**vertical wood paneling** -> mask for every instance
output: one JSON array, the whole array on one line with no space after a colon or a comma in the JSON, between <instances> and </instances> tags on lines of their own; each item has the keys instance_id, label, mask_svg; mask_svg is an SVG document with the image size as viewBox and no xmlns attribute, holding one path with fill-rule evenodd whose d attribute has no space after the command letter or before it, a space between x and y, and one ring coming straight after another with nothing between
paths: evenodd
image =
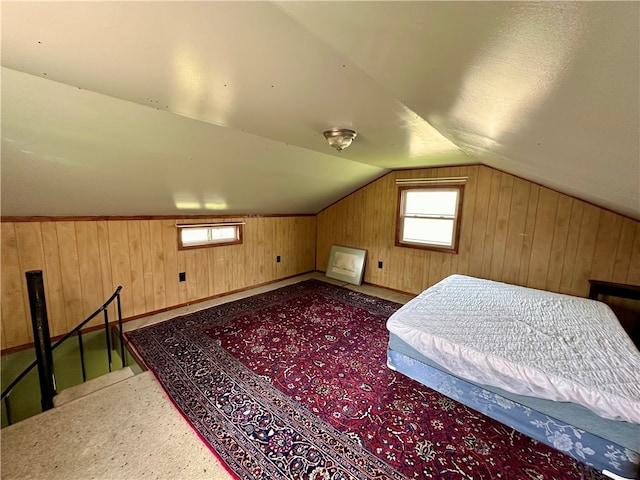
<instances>
[{"instance_id":1,"label":"vertical wood paneling","mask_svg":"<svg viewBox=\"0 0 640 480\"><path fill-rule=\"evenodd\" d=\"M207 296L211 296L215 295L215 270L213 266L215 262L215 258L213 249L206 249L206 253L207 273L207 281L208 291Z\"/></svg>"},{"instance_id":2,"label":"vertical wood paneling","mask_svg":"<svg viewBox=\"0 0 640 480\"><path fill-rule=\"evenodd\" d=\"M505 258L506 244L507 240L511 202L513 191L514 177L506 174L501 174L499 190L494 240L492 251L492 259L490 279L498 280L502 278Z\"/></svg>"},{"instance_id":3,"label":"vertical wood paneling","mask_svg":"<svg viewBox=\"0 0 640 480\"><path fill-rule=\"evenodd\" d=\"M519 278L521 257L526 227L526 218L531 187L530 183L516 177L514 180L511 202L506 247L503 270L501 281L509 283L518 283Z\"/></svg>"},{"instance_id":4,"label":"vertical wood paneling","mask_svg":"<svg viewBox=\"0 0 640 480\"><path fill-rule=\"evenodd\" d=\"M398 287L400 289L407 287L404 272L405 274L405 260L406 254L401 248L393 247L389 254L389 261L385 264L385 268L388 269L390 278L395 279L394 282Z\"/></svg>"},{"instance_id":5,"label":"vertical wood paneling","mask_svg":"<svg viewBox=\"0 0 640 480\"><path fill-rule=\"evenodd\" d=\"M540 188L538 185L532 184L530 189L529 202L528 202L525 228L522 245L522 249L519 275L517 283L524 285L528 285L529 266L531 257L531 252L533 240Z\"/></svg>"},{"instance_id":6,"label":"vertical wood paneling","mask_svg":"<svg viewBox=\"0 0 640 480\"><path fill-rule=\"evenodd\" d=\"M639 227L640 223L627 218L623 218L621 228L620 237L618 242L612 275L612 281L619 283L627 283L629 269L634 248L634 243L636 236L636 232Z\"/></svg>"},{"instance_id":7,"label":"vertical wood paneling","mask_svg":"<svg viewBox=\"0 0 640 480\"><path fill-rule=\"evenodd\" d=\"M176 256L177 262L177 266L178 276L182 271L186 274L189 284L193 284L195 282L195 278L193 278L188 267L188 262L187 258L189 255L189 251L178 251ZM178 282L177 287L178 291L178 295L180 303L185 303L188 298L188 285L185 280L185 282L180 282L178 277Z\"/></svg>"},{"instance_id":8,"label":"vertical wood paneling","mask_svg":"<svg viewBox=\"0 0 640 480\"><path fill-rule=\"evenodd\" d=\"M99 246L102 281L102 285L103 297L105 300L109 298L117 286L113 283L110 266L111 264L108 231L108 225L106 221L97 221L96 223L98 235L98 242Z\"/></svg>"},{"instance_id":9,"label":"vertical wood paneling","mask_svg":"<svg viewBox=\"0 0 640 480\"><path fill-rule=\"evenodd\" d=\"M294 266L294 272L309 271L315 269L315 217L292 217L293 234L295 239L295 247L293 252ZM365 234L363 229L361 234Z\"/></svg>"},{"instance_id":10,"label":"vertical wood paneling","mask_svg":"<svg viewBox=\"0 0 640 480\"><path fill-rule=\"evenodd\" d=\"M63 286L58 244L57 232L55 223L49 222L42 222L41 226L44 254L45 269L46 275L45 280L47 287L46 295L50 335L56 335L64 334L67 330L66 325L66 317Z\"/></svg>"},{"instance_id":11,"label":"vertical wood paneling","mask_svg":"<svg viewBox=\"0 0 640 480\"><path fill-rule=\"evenodd\" d=\"M153 311L155 308L154 285L153 268L153 263L152 244L150 222L149 220L140 221L140 226L142 250L142 264L144 288L145 311Z\"/></svg>"},{"instance_id":12,"label":"vertical wood paneling","mask_svg":"<svg viewBox=\"0 0 640 480\"><path fill-rule=\"evenodd\" d=\"M133 220L126 222L127 226L131 282L131 293L133 305L133 310L134 314L143 314L146 310L145 292L144 279L144 267L142 250L143 250L141 229L140 225L140 221Z\"/></svg>"},{"instance_id":13,"label":"vertical wood paneling","mask_svg":"<svg viewBox=\"0 0 640 480\"><path fill-rule=\"evenodd\" d=\"M123 284L123 313L126 317L255 285L316 268L325 270L331 243L368 249L368 264L364 275L367 281L416 294L451 273L475 274L486 278L581 295L588 293L588 278L640 284L640 223L484 166L468 166L451 169L427 169L393 172L313 217L246 217L244 244L178 252L175 220L125 220L26 222L2 223L2 349L31 342L23 268L44 270L50 320L54 334L64 333L104 301L118 284ZM440 175L467 175L459 253L455 255L394 246L397 199L396 177L430 177ZM178 283L178 271L187 271L187 282ZM275 256L282 255L282 262L276 265ZM377 261L384 261L384 268L377 269Z\"/></svg>"},{"instance_id":14,"label":"vertical wood paneling","mask_svg":"<svg viewBox=\"0 0 640 480\"><path fill-rule=\"evenodd\" d=\"M56 336L65 333L101 305L113 292L117 285L122 285L122 310L125 318L241 289L315 269L316 218L312 216L288 217L228 217L227 221L246 221L244 244L238 245L178 251L176 224L181 220L128 220L62 221L2 223L2 286L2 349L14 347L32 342L24 270L43 269L51 333ZM359 225L351 234L353 238L363 235L365 225ZM178 282L178 271L187 272L187 282ZM275 253L282 255L280 270L276 270ZM363 206L366 200L364 196L352 204ZM109 311L111 321L115 319L115 309ZM102 323L102 316L93 322ZM219 218L207 221L223 221Z\"/></svg>"},{"instance_id":15,"label":"vertical wood paneling","mask_svg":"<svg viewBox=\"0 0 640 480\"><path fill-rule=\"evenodd\" d=\"M16 242L19 254L18 258L20 271L23 272L34 270L42 270L44 284L46 289L47 276L44 272L44 251L40 223L35 222L30 224L20 223L16 223L15 228ZM30 308L29 306L28 291L25 283L23 299L25 311L29 312Z\"/></svg>"},{"instance_id":16,"label":"vertical wood paneling","mask_svg":"<svg viewBox=\"0 0 640 480\"><path fill-rule=\"evenodd\" d=\"M97 225L93 222L74 222L74 226L76 233L78 260L83 308L84 311L82 320L96 311L104 302L101 286L102 282L101 265L99 258L100 254L98 239ZM93 325L99 324L100 319L96 318L89 323Z\"/></svg>"},{"instance_id":17,"label":"vertical wood paneling","mask_svg":"<svg viewBox=\"0 0 640 480\"><path fill-rule=\"evenodd\" d=\"M264 217L245 218L244 235L245 248L244 255L245 270L247 274L246 280L249 284L254 285L264 283L266 278L273 278L267 272L274 263L269 247L272 236L272 231L267 232L265 226L266 222Z\"/></svg>"},{"instance_id":18,"label":"vertical wood paneling","mask_svg":"<svg viewBox=\"0 0 640 480\"><path fill-rule=\"evenodd\" d=\"M227 279L230 275L230 268L227 268L226 263L227 259L225 255L226 247L219 248L212 248L213 256L213 266L215 278L214 291L215 295L231 290L230 286L231 282Z\"/></svg>"},{"instance_id":19,"label":"vertical wood paneling","mask_svg":"<svg viewBox=\"0 0 640 480\"><path fill-rule=\"evenodd\" d=\"M195 300L209 296L208 291L209 291L208 278L208 268L207 261L208 257L205 249L197 249L195 252L195 270L196 268L195 274L197 285L195 296L190 300Z\"/></svg>"},{"instance_id":20,"label":"vertical wood paneling","mask_svg":"<svg viewBox=\"0 0 640 480\"><path fill-rule=\"evenodd\" d=\"M467 168L466 172L460 174L470 177L465 185L462 215L462 219L460 237L460 243L458 253L458 271L462 274L468 274L470 254L472 242L472 233L473 221L475 214L475 207L476 189L478 166L472 166Z\"/></svg>"},{"instance_id":21,"label":"vertical wood paneling","mask_svg":"<svg viewBox=\"0 0 640 480\"><path fill-rule=\"evenodd\" d=\"M128 230L126 221L113 221L108 223L109 243L112 278L114 283L123 287L121 297L122 315L126 317L134 315L134 308L131 275L131 267L128 240Z\"/></svg>"},{"instance_id":22,"label":"vertical wood paneling","mask_svg":"<svg viewBox=\"0 0 640 480\"><path fill-rule=\"evenodd\" d=\"M528 281L526 283L533 288L544 289L547 283L547 279L550 263L550 259L555 227L558 201L558 193L546 188L541 188L538 200L538 205L535 217L535 228L533 232L529 265Z\"/></svg>"},{"instance_id":23,"label":"vertical wood paneling","mask_svg":"<svg viewBox=\"0 0 640 480\"><path fill-rule=\"evenodd\" d=\"M151 254L152 262L153 287L154 291L154 309L161 309L168 306L166 295L166 276L165 265L164 242L162 233L163 229L163 221L151 221L150 226ZM177 232L176 234L176 242L177 240Z\"/></svg>"},{"instance_id":24,"label":"vertical wood paneling","mask_svg":"<svg viewBox=\"0 0 640 480\"><path fill-rule=\"evenodd\" d=\"M423 273L422 280L420 289L424 285L429 285L429 277L431 269L431 254L435 252L425 251L423 262Z\"/></svg>"},{"instance_id":25,"label":"vertical wood paneling","mask_svg":"<svg viewBox=\"0 0 640 480\"><path fill-rule=\"evenodd\" d=\"M234 291L243 288L243 283L241 277L244 273L243 251L243 245L232 245L224 248L228 249L230 263L226 266L231 272L229 288L230 291ZM293 259L289 259L290 264Z\"/></svg>"},{"instance_id":26,"label":"vertical wood paneling","mask_svg":"<svg viewBox=\"0 0 640 480\"><path fill-rule=\"evenodd\" d=\"M611 212L605 211L601 212L592 264L590 272L590 276L597 279L606 278L612 278L618 245L621 239L622 217Z\"/></svg>"},{"instance_id":27,"label":"vertical wood paneling","mask_svg":"<svg viewBox=\"0 0 640 480\"><path fill-rule=\"evenodd\" d=\"M258 279L260 274L260 263L265 260L258 253L258 245L265 242L260 237L261 232L257 230L258 218L248 218L243 228L245 245L245 253L244 258L245 270L248 276L247 280L252 284L257 284L259 283Z\"/></svg>"},{"instance_id":28,"label":"vertical wood paneling","mask_svg":"<svg viewBox=\"0 0 640 480\"><path fill-rule=\"evenodd\" d=\"M425 252L421 250L413 249L408 256L408 263L405 275L407 280L407 290L415 289L417 285L421 285L424 275L424 271L426 263L424 260Z\"/></svg>"},{"instance_id":29,"label":"vertical wood paneling","mask_svg":"<svg viewBox=\"0 0 640 480\"><path fill-rule=\"evenodd\" d=\"M74 222L56 222L57 235L59 248L59 255L61 268L65 307L66 317L66 331L70 330L85 318L83 306L82 291L75 226Z\"/></svg>"},{"instance_id":30,"label":"vertical wood paneling","mask_svg":"<svg viewBox=\"0 0 640 480\"><path fill-rule=\"evenodd\" d=\"M385 278L389 281L394 278L393 271L390 267L395 266L394 259L402 249L394 246L395 241L396 223L396 214L398 207L398 195L395 186L395 178L387 175L384 187L380 193L381 216L373 221L380 222L377 239L386 239L383 244L382 252L382 256L384 260L384 272ZM343 219L335 218L336 228Z\"/></svg>"},{"instance_id":31,"label":"vertical wood paneling","mask_svg":"<svg viewBox=\"0 0 640 480\"><path fill-rule=\"evenodd\" d=\"M375 197L370 194L371 188L371 184L363 188L364 206L363 215L364 219L362 226L363 230L362 232L363 246L367 251L367 262L377 264L379 254L376 245L374 229L376 222L374 221L376 213L376 206ZM368 282L372 282L377 273L380 269L376 268L365 269L365 274L364 281Z\"/></svg>"},{"instance_id":32,"label":"vertical wood paneling","mask_svg":"<svg viewBox=\"0 0 640 480\"><path fill-rule=\"evenodd\" d=\"M573 200L569 197L559 194L550 253L549 254L549 263L547 275L547 281L545 289L557 292L561 290L560 286L568 236Z\"/></svg>"},{"instance_id":33,"label":"vertical wood paneling","mask_svg":"<svg viewBox=\"0 0 640 480\"><path fill-rule=\"evenodd\" d=\"M483 168L478 171L476 191L474 214L472 218L472 236L473 240L471 244L470 255L468 266L468 273L472 276L482 276L483 251L485 246L485 234L487 227L488 210L491 190L492 174L491 170Z\"/></svg>"},{"instance_id":34,"label":"vertical wood paneling","mask_svg":"<svg viewBox=\"0 0 640 480\"><path fill-rule=\"evenodd\" d=\"M202 250L198 249L196 250L187 250L188 254L186 258L187 262L187 266L185 268L189 275L189 281L185 282L187 285L187 301L192 301L198 299L198 292L202 287L206 287L206 283L204 283L198 263L199 253L202 253Z\"/></svg>"},{"instance_id":35,"label":"vertical wood paneling","mask_svg":"<svg viewBox=\"0 0 640 480\"><path fill-rule=\"evenodd\" d=\"M15 225L14 223L3 223L0 229L2 253L2 260L0 264L2 296L2 331L3 349L32 340L31 323L28 308L25 308L24 298L26 287L24 273L20 267Z\"/></svg>"},{"instance_id":36,"label":"vertical wood paneling","mask_svg":"<svg viewBox=\"0 0 640 480\"><path fill-rule=\"evenodd\" d=\"M289 275L292 254L291 246L292 240L290 225L286 218L275 218L274 221L275 225L274 230L276 233L276 255L281 257L281 262L276 264L277 278L283 278ZM350 235L351 228L346 228L347 235Z\"/></svg>"},{"instance_id":37,"label":"vertical wood paneling","mask_svg":"<svg viewBox=\"0 0 640 480\"><path fill-rule=\"evenodd\" d=\"M487 225L485 232L484 244L481 275L484 278L491 278L491 272L493 260L493 249L492 247L495 243L496 228L498 213L498 206L500 193L501 173L497 171L493 171L490 189L488 210Z\"/></svg>"},{"instance_id":38,"label":"vertical wood paneling","mask_svg":"<svg viewBox=\"0 0 640 480\"><path fill-rule=\"evenodd\" d=\"M231 263L228 267L232 269L232 272L230 290L233 291L244 288L244 263L243 261L244 249L242 245L233 245L228 247L230 252ZM291 258L290 263L295 263Z\"/></svg>"},{"instance_id":39,"label":"vertical wood paneling","mask_svg":"<svg viewBox=\"0 0 640 480\"><path fill-rule=\"evenodd\" d=\"M277 234L276 229L276 222L274 218L267 217L262 219L263 228L265 233L264 236L264 251L265 265L264 278L274 279L278 277L276 265L276 257L277 253L276 238Z\"/></svg>"},{"instance_id":40,"label":"vertical wood paneling","mask_svg":"<svg viewBox=\"0 0 640 480\"><path fill-rule=\"evenodd\" d=\"M163 220L161 224L162 235L164 255L165 284L166 306L175 305L180 304L179 291L179 274L177 258L177 231L175 226L177 222L174 220Z\"/></svg>"},{"instance_id":41,"label":"vertical wood paneling","mask_svg":"<svg viewBox=\"0 0 640 480\"><path fill-rule=\"evenodd\" d=\"M574 295L587 296L589 288L588 280L590 276L594 255L599 221L602 210L592 205L585 205L583 212L580 233L573 272L572 284L570 293Z\"/></svg>"},{"instance_id":42,"label":"vertical wood paneling","mask_svg":"<svg viewBox=\"0 0 640 480\"><path fill-rule=\"evenodd\" d=\"M572 208L565 252L563 262L563 267L560 284L560 293L570 293L572 284L576 256L582 223L582 219L585 203L577 200L572 201Z\"/></svg>"},{"instance_id":43,"label":"vertical wood paneling","mask_svg":"<svg viewBox=\"0 0 640 480\"><path fill-rule=\"evenodd\" d=\"M603 280L640 283L640 231L639 222L608 212L552 190L485 166L464 166L447 169L436 168L392 172L318 214L317 219L318 239L316 269L325 270L328 251L332 243L341 244L347 238L351 238L351 246L367 249L371 253L365 275L366 281L416 294L452 273L470 274L499 281L585 296L588 291L588 280L596 275ZM468 176L464 197L459 250L457 255L394 246L397 193L396 178L459 176ZM366 223L355 229L344 225L358 225L362 218ZM384 269L377 269L378 260L384 261Z\"/></svg>"}]
</instances>

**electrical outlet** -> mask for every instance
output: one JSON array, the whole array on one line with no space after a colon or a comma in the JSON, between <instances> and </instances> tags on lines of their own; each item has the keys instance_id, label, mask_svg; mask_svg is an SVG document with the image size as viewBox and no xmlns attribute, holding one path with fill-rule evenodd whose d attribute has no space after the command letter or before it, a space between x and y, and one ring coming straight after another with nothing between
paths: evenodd
<instances>
[{"instance_id":1,"label":"electrical outlet","mask_svg":"<svg viewBox=\"0 0 640 480\"><path fill-rule=\"evenodd\" d=\"M276 258L276 262L279 263L281 262L281 257L279 254Z\"/></svg>"},{"instance_id":2,"label":"electrical outlet","mask_svg":"<svg viewBox=\"0 0 640 480\"><path fill-rule=\"evenodd\" d=\"M180 272L179 275L179 281L182 282L186 281L186 272Z\"/></svg>"},{"instance_id":3,"label":"electrical outlet","mask_svg":"<svg viewBox=\"0 0 640 480\"><path fill-rule=\"evenodd\" d=\"M381 269L383 268L383 263L382 261L378 261L378 268Z\"/></svg>"}]
</instances>

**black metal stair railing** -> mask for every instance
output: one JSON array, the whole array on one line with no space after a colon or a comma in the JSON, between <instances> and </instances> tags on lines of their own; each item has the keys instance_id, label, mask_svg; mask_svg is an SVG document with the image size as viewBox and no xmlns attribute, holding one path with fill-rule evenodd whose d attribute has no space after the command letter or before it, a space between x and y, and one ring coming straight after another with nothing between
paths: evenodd
<instances>
[{"instance_id":1,"label":"black metal stair railing","mask_svg":"<svg viewBox=\"0 0 640 480\"><path fill-rule=\"evenodd\" d=\"M37 365L38 367L43 411L53 408L53 398L56 394L55 380L53 369L52 352L66 340L75 334L78 338L83 383L86 381L86 375L83 340L81 329L90 321L96 317L102 312L104 317L104 325L108 358L108 370L112 372L112 347L109 329L109 319L108 308L115 300L116 306L118 330L122 367L126 367L126 360L123 334L120 295L123 286L118 286L109 299L93 313L52 345L50 340L42 275L42 271L30 271L26 273L36 353L36 359L19 374L1 394L0 399L4 402L8 425L12 424L10 401L10 394L14 387Z\"/></svg>"}]
</instances>

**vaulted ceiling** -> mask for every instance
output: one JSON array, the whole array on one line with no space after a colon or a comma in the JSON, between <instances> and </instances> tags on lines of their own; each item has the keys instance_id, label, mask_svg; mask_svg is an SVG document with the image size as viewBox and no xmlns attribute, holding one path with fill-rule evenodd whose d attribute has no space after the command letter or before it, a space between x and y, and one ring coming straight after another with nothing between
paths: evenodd
<instances>
[{"instance_id":1,"label":"vaulted ceiling","mask_svg":"<svg viewBox=\"0 0 640 480\"><path fill-rule=\"evenodd\" d=\"M395 1L175 2L2 2L2 116L1 215L129 215L314 213L391 169L477 163L489 165L635 218L640 217L640 2L401 2ZM328 146L321 132L333 127L347 127L359 132L352 146L339 153Z\"/></svg>"}]
</instances>

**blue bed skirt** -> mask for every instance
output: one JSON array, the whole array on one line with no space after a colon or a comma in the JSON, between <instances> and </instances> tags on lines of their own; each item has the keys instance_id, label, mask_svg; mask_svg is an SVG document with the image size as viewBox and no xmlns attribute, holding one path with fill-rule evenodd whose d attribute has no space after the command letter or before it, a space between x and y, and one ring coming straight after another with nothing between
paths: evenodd
<instances>
[{"instance_id":1,"label":"blue bed skirt","mask_svg":"<svg viewBox=\"0 0 640 480\"><path fill-rule=\"evenodd\" d=\"M605 420L592 414L596 418L604 422L610 437L614 437L617 441L606 439L536 410L504 396L454 376L444 371L397 350L407 350L407 347L394 349L393 341L387 353L388 367L399 372L522 433L605 473L612 473L622 478L635 479L640 468L640 425ZM585 414L586 421L598 422ZM567 403L559 405L565 409L572 405ZM575 406L581 414L585 407ZM595 425L594 431L601 432L599 425ZM394 339L396 346L399 339Z\"/></svg>"}]
</instances>

